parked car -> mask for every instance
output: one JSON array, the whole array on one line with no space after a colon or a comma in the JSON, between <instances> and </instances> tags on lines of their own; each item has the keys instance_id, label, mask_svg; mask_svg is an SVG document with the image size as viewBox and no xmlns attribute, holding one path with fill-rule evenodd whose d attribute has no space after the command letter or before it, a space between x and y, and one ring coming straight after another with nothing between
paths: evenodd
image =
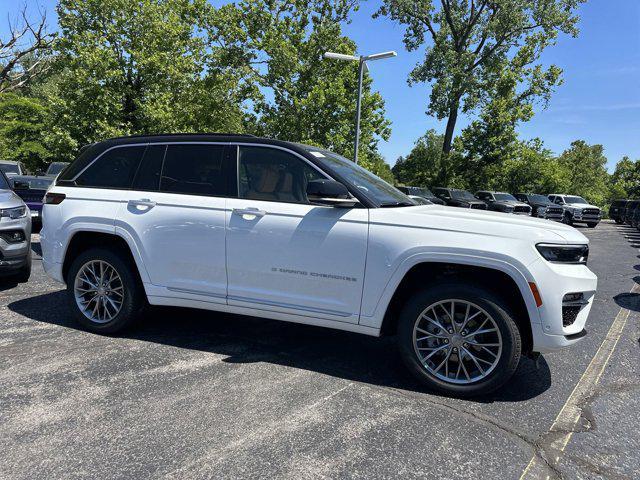
<instances>
[{"instance_id":1,"label":"parked car","mask_svg":"<svg viewBox=\"0 0 640 480\"><path fill-rule=\"evenodd\" d=\"M464 190L438 187L433 189L433 191L437 197L444 201L446 205L465 208L486 210L488 205L484 202L475 198L473 194Z\"/></svg>"},{"instance_id":2,"label":"parked car","mask_svg":"<svg viewBox=\"0 0 640 480\"><path fill-rule=\"evenodd\" d=\"M398 190L409 196L418 196L423 198L434 204L446 205L446 203L435 195L428 189L423 187L407 186L397 186Z\"/></svg>"},{"instance_id":3,"label":"parked car","mask_svg":"<svg viewBox=\"0 0 640 480\"><path fill-rule=\"evenodd\" d=\"M547 196L539 194L531 194L517 193L514 194L515 198L524 203L528 204L531 208L531 215L540 218L556 221L563 221L564 208L551 202Z\"/></svg>"},{"instance_id":4,"label":"parked car","mask_svg":"<svg viewBox=\"0 0 640 480\"><path fill-rule=\"evenodd\" d=\"M618 224L624 223L624 211L627 204L630 201L626 199L619 199L613 201L610 207L609 212L609 217L614 220Z\"/></svg>"},{"instance_id":5,"label":"parked car","mask_svg":"<svg viewBox=\"0 0 640 480\"><path fill-rule=\"evenodd\" d=\"M69 165L69 162L51 162L48 167L45 173L46 176L54 177L58 175L61 171Z\"/></svg>"},{"instance_id":6,"label":"parked car","mask_svg":"<svg viewBox=\"0 0 640 480\"><path fill-rule=\"evenodd\" d=\"M20 176L13 176L9 178L11 184L15 193L22 199L29 208L31 216L33 231L38 230L41 225L41 215L44 195L53 181L53 177L39 176L30 176L22 175Z\"/></svg>"},{"instance_id":7,"label":"parked car","mask_svg":"<svg viewBox=\"0 0 640 480\"><path fill-rule=\"evenodd\" d=\"M531 215L531 207L525 203L519 201L509 193L488 191L480 191L475 193L475 197L487 204L489 210L522 215Z\"/></svg>"},{"instance_id":8,"label":"parked car","mask_svg":"<svg viewBox=\"0 0 640 480\"><path fill-rule=\"evenodd\" d=\"M564 210L563 218L563 222L569 225L576 223L585 223L590 228L595 228L602 218L601 211L599 207L590 204L583 198L579 196L560 194L553 194L548 196L549 200L555 204L563 206Z\"/></svg>"},{"instance_id":9,"label":"parked car","mask_svg":"<svg viewBox=\"0 0 640 480\"><path fill-rule=\"evenodd\" d=\"M587 268L588 239L573 227L523 217L432 206L417 207L404 194L350 160L321 148L241 135L168 135L113 139L91 145L60 175L45 196L41 237L44 270L57 281L66 283L70 311L85 329L110 335L129 327L147 304L191 307L321 326L375 336L393 334L407 368L421 381L435 390L466 396L489 392L510 379L523 354L552 351L578 342L586 333L584 326L595 296L597 277Z\"/></svg>"},{"instance_id":10,"label":"parked car","mask_svg":"<svg viewBox=\"0 0 640 480\"><path fill-rule=\"evenodd\" d=\"M635 210L640 204L640 200L629 200L626 205L622 216L623 220L623 222L629 225L631 225L631 221Z\"/></svg>"},{"instance_id":11,"label":"parked car","mask_svg":"<svg viewBox=\"0 0 640 480\"><path fill-rule=\"evenodd\" d=\"M31 220L28 208L19 196L12 190L8 179L4 172L0 171L0 276L13 280L19 283L24 283L28 281L31 271Z\"/></svg>"},{"instance_id":12,"label":"parked car","mask_svg":"<svg viewBox=\"0 0 640 480\"><path fill-rule=\"evenodd\" d=\"M5 160L0 160L0 171L4 173L7 177L14 175L23 175L23 170L21 162Z\"/></svg>"},{"instance_id":13,"label":"parked car","mask_svg":"<svg viewBox=\"0 0 640 480\"><path fill-rule=\"evenodd\" d=\"M634 228L640 228L640 205L638 205L633 211L632 215L631 216L630 225Z\"/></svg>"}]
</instances>

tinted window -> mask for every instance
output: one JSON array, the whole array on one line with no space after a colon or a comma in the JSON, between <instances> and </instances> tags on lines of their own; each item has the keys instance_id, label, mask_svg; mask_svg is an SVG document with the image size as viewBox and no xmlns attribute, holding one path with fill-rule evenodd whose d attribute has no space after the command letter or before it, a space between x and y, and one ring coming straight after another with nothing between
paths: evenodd
<instances>
[{"instance_id":1,"label":"tinted window","mask_svg":"<svg viewBox=\"0 0 640 480\"><path fill-rule=\"evenodd\" d=\"M129 188L146 147L142 146L135 146L131 147L122 147L114 148L106 152L88 167L76 180L76 184L80 186L116 188Z\"/></svg>"},{"instance_id":2,"label":"tinted window","mask_svg":"<svg viewBox=\"0 0 640 480\"><path fill-rule=\"evenodd\" d=\"M169 145L165 156L160 185L160 190L164 192L200 195L221 196L226 195L226 183L223 170L223 156L224 146L220 145L192 144L194 145L184 144L186 145Z\"/></svg>"},{"instance_id":3,"label":"tinted window","mask_svg":"<svg viewBox=\"0 0 640 480\"><path fill-rule=\"evenodd\" d=\"M495 193L494 196L496 200L505 201L514 201L517 199L511 195L512 194L500 193Z\"/></svg>"},{"instance_id":4,"label":"tinted window","mask_svg":"<svg viewBox=\"0 0 640 480\"><path fill-rule=\"evenodd\" d=\"M146 150L139 168L133 183L133 189L140 190L157 191L159 188L161 170L166 148L166 145L149 145Z\"/></svg>"},{"instance_id":5,"label":"tinted window","mask_svg":"<svg viewBox=\"0 0 640 480\"><path fill-rule=\"evenodd\" d=\"M0 172L0 189L4 190L8 190L12 187L10 187L6 177L4 174Z\"/></svg>"},{"instance_id":6,"label":"tinted window","mask_svg":"<svg viewBox=\"0 0 640 480\"><path fill-rule=\"evenodd\" d=\"M239 162L239 198L296 203L309 203L306 194L307 183L311 180L325 178L324 176L300 159L289 153L278 149L258 147L240 147Z\"/></svg>"},{"instance_id":7,"label":"tinted window","mask_svg":"<svg viewBox=\"0 0 640 480\"><path fill-rule=\"evenodd\" d=\"M21 174L20 169L18 164L4 163L0 163L0 171L1 169L4 173L11 174Z\"/></svg>"}]
</instances>

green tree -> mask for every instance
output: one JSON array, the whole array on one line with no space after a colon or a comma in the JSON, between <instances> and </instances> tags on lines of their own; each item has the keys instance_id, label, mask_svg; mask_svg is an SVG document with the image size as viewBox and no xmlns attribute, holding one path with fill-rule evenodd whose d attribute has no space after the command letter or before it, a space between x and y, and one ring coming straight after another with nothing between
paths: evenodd
<instances>
[{"instance_id":1,"label":"green tree","mask_svg":"<svg viewBox=\"0 0 640 480\"><path fill-rule=\"evenodd\" d=\"M566 150L560 155L558 162L561 168L565 169L567 173L568 183L566 190L569 193L579 195L597 205L603 206L607 199L607 189L609 182L609 175L606 168L607 159L604 155L604 149L602 145L590 145L581 139L572 142L570 148Z\"/></svg>"},{"instance_id":2,"label":"green tree","mask_svg":"<svg viewBox=\"0 0 640 480\"><path fill-rule=\"evenodd\" d=\"M46 121L48 113L46 105L38 99L28 97L13 93L2 93L0 97L0 159L4 160L21 161L29 171L34 172L43 168L51 154L46 144Z\"/></svg>"},{"instance_id":3,"label":"green tree","mask_svg":"<svg viewBox=\"0 0 640 480\"><path fill-rule=\"evenodd\" d=\"M640 162L636 161L632 161L629 157L625 156L616 164L615 170L610 179L609 194L609 201L618 198L636 198L640 197Z\"/></svg>"},{"instance_id":4,"label":"green tree","mask_svg":"<svg viewBox=\"0 0 640 480\"><path fill-rule=\"evenodd\" d=\"M72 138L80 144L116 135L172 131L241 131L243 118L239 86L229 72L205 68L211 52L202 29L213 8L204 0L60 0L57 10L61 34L56 46L58 53L56 91L59 99L54 104L53 118L56 125L66 125Z\"/></svg>"},{"instance_id":5,"label":"green tree","mask_svg":"<svg viewBox=\"0 0 640 480\"><path fill-rule=\"evenodd\" d=\"M323 146L351 159L353 152L355 98L357 86L357 62L340 62L323 59L323 52L330 51L352 54L356 51L355 43L342 34L342 23L348 20L354 3L347 0L243 0L236 4L229 4L220 8L212 20L211 38L221 46L223 52L234 52L224 56L230 65L242 72L245 82L256 85L258 92L252 101L254 116L250 131L262 135ZM377 140L390 136L389 124L384 115L384 103L379 93L371 91L371 78L367 75L364 80L361 125L361 148L358 155L363 165L379 173L389 170L377 155Z\"/></svg>"},{"instance_id":6,"label":"green tree","mask_svg":"<svg viewBox=\"0 0 640 480\"><path fill-rule=\"evenodd\" d=\"M386 15L406 26L404 44L408 51L418 50L430 38L423 61L418 64L410 74L408 83L427 82L432 84L428 113L440 119L447 119L442 151L447 153L451 150L454 132L459 112L468 113L491 100L492 86L506 72L512 71L517 90L529 90L533 84L548 95L559 81L560 71L555 65L544 70L537 62L543 50L554 43L560 31L576 36L578 17L574 14L576 7L585 0L440 0L383 0L383 5L376 15Z\"/></svg>"}]
</instances>

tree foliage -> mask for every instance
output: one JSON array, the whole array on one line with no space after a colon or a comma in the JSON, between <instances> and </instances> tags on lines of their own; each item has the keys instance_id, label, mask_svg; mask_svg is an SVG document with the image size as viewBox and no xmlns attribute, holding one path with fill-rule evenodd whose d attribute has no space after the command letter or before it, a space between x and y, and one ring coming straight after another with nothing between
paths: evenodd
<instances>
[{"instance_id":1,"label":"tree foliage","mask_svg":"<svg viewBox=\"0 0 640 480\"><path fill-rule=\"evenodd\" d=\"M609 190L609 200L620 198L640 198L640 162L631 160L629 157L625 156L617 164L614 172L611 176Z\"/></svg>"},{"instance_id":2,"label":"tree foliage","mask_svg":"<svg viewBox=\"0 0 640 480\"><path fill-rule=\"evenodd\" d=\"M377 15L385 15L406 26L404 44L408 51L417 50L426 44L424 60L417 64L409 76L409 83L428 82L432 86L427 113L447 121L442 150L448 154L452 145L455 126L459 112L467 113L490 102L496 94L494 86L498 80L509 72L518 90L525 92L526 102L531 103L537 98L547 101L560 77L560 70L553 65L545 69L537 62L543 50L554 43L560 32L576 36L578 18L574 13L576 7L585 0L440 0L385 0Z\"/></svg>"}]
</instances>

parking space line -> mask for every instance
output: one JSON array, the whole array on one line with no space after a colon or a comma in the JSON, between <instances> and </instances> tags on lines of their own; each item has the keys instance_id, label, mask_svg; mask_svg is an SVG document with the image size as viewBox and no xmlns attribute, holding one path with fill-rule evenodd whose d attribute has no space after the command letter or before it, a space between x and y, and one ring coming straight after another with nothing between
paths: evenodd
<instances>
[{"instance_id":1,"label":"parking space line","mask_svg":"<svg viewBox=\"0 0 640 480\"><path fill-rule=\"evenodd\" d=\"M630 314L630 310L621 308L599 348L576 385L547 433L543 437L547 437L552 440L546 445L542 447L543 453L551 454L549 459L535 454L521 475L520 480L531 479L543 479L547 480L551 477L549 470L554 468L569 443L577 425L580 420L582 411L581 406L590 396L599 382L622 334ZM630 293L640 293L640 285L635 284Z\"/></svg>"}]
</instances>

